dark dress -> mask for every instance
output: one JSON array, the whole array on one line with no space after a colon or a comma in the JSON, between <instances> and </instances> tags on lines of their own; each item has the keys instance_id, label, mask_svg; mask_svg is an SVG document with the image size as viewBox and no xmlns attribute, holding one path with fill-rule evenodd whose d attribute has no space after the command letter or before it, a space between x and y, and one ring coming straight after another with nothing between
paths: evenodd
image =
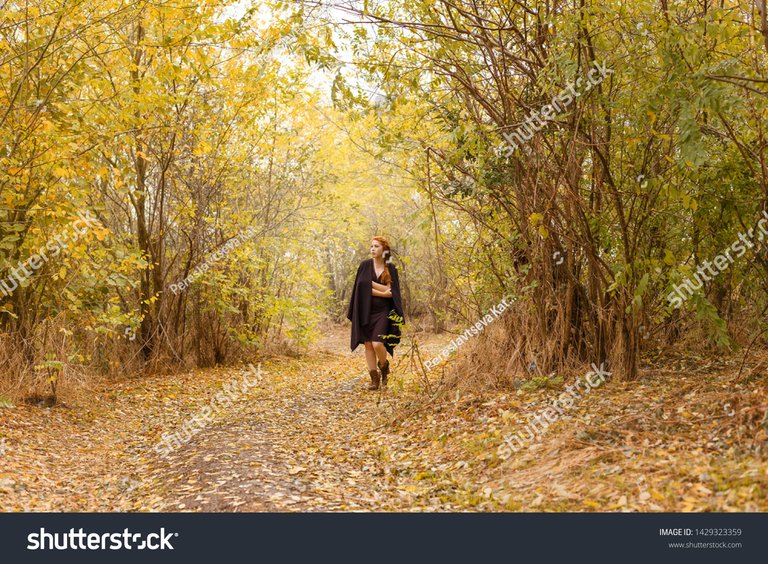
<instances>
[{"instance_id":1,"label":"dark dress","mask_svg":"<svg viewBox=\"0 0 768 564\"><path fill-rule=\"evenodd\" d=\"M375 341L384 342L383 336L388 334L389 321L388 316L389 312L392 308L392 298L386 298L372 295L371 299L370 314L368 323L360 328L365 341ZM382 283L381 279L383 272L377 277L374 266L372 276L372 280L378 283Z\"/></svg>"},{"instance_id":2,"label":"dark dress","mask_svg":"<svg viewBox=\"0 0 768 564\"><path fill-rule=\"evenodd\" d=\"M361 261L359 265L354 283L347 313L347 318L352 322L351 326L350 345L352 352L360 345L369 340L379 340L383 342L388 353L393 356L394 348L400 341L401 326L405 324L399 281L399 275L395 264L389 262L389 269L391 280L392 298L381 298L372 296L372 282L381 278L376 276L372 258ZM389 320L386 312L394 310L397 317L396 321ZM388 324L382 329L382 316ZM387 334L389 338L385 340L377 335ZM383 315L373 312L378 311L386 311Z\"/></svg>"}]
</instances>

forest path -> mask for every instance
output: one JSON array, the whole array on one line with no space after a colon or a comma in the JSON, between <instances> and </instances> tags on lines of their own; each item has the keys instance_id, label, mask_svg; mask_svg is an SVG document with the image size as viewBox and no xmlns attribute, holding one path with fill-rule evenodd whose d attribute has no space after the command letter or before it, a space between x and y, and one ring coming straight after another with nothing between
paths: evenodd
<instances>
[{"instance_id":1,"label":"forest path","mask_svg":"<svg viewBox=\"0 0 768 564\"><path fill-rule=\"evenodd\" d=\"M272 511L405 510L410 507L407 485L395 478L391 468L381 459L382 452L388 446L368 435L368 431L383 424L391 402L388 396L399 386L398 376L393 376L388 389L377 392L366 391L367 379L362 351L350 354L337 339L326 339L309 358L280 358L261 363L262 376L243 398L226 408L224 416L209 425L155 466L153 476L163 484L164 501L157 509L193 511Z\"/></svg>"},{"instance_id":2,"label":"forest path","mask_svg":"<svg viewBox=\"0 0 768 564\"><path fill-rule=\"evenodd\" d=\"M311 356L273 356L262 360L260 377L245 369L215 368L170 375L136 377L96 386L52 409L26 405L0 409L0 511L612 511L762 511L768 509L768 424L766 391L768 352L756 353L739 380L740 356L706 360L691 356L666 359L663 366L648 365L640 382L609 381L575 405L531 444L508 458L500 457L499 447L512 432L520 431L562 392L562 388L537 387L475 395L455 393L429 406L418 403L420 377L408 370L405 342L398 350L388 390L368 392L363 351L349 352L347 330L335 326L313 345ZM188 440L177 443L164 457L156 448L164 438L181 430L208 406L212 413ZM435 353L447 338L420 337L422 360ZM229 388L229 400L218 394Z\"/></svg>"},{"instance_id":3,"label":"forest path","mask_svg":"<svg viewBox=\"0 0 768 564\"><path fill-rule=\"evenodd\" d=\"M173 375L138 377L89 390L81 405L75 400L50 408L23 405L0 411L0 437L5 437L0 470L0 511L265 511L458 509L450 503L413 503L419 491L429 489L421 479L426 469L408 456L419 445L403 444L404 451L398 451L400 437L382 431L393 413L406 376L393 371L388 389L375 392L365 390L369 381L361 348L350 354L347 330L335 326L303 357L274 356L260 363L260 376L250 369L215 368ZM167 453L158 447L166 436ZM229 387L229 399L218 393ZM188 440L170 441L171 434Z\"/></svg>"}]
</instances>

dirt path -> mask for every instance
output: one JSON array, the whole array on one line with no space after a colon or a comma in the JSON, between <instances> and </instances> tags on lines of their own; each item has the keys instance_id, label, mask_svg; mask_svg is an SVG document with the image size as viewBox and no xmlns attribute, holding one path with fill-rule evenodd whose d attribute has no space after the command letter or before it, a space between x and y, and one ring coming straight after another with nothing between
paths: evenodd
<instances>
[{"instance_id":1,"label":"dirt path","mask_svg":"<svg viewBox=\"0 0 768 564\"><path fill-rule=\"evenodd\" d=\"M402 507L374 447L366 443L364 432L380 422L382 412L380 400L386 402L386 397L365 391L360 372L361 358L321 351L312 361L298 360L291 362L274 361L265 363L261 368L266 372L263 384L227 411L226 416L200 432L186 445L157 466L154 476L163 483L166 497L162 510L176 509L212 511L346 510Z\"/></svg>"},{"instance_id":2,"label":"dirt path","mask_svg":"<svg viewBox=\"0 0 768 564\"><path fill-rule=\"evenodd\" d=\"M668 360L663 367L648 366L640 383L608 382L565 414L534 443L507 459L498 455L504 437L522 427L561 393L560 389L531 389L475 395L457 395L404 418L418 394L419 379L400 365L386 393L366 392L367 377L361 351L349 354L346 331L336 328L313 347L313 357L272 357L261 363L261 378L238 369L209 369L174 375L137 378L99 387L52 409L24 405L0 410L0 511L511 511L763 511L768 509L768 400L766 393L768 354L756 355L756 366L737 379L740 357L706 362L694 359ZM179 432L202 408L215 405L210 422L164 457L155 448L166 435ZM223 386L237 385L229 404L217 399ZM440 340L432 340L424 354L439 347ZM245 375L254 385L242 388Z\"/></svg>"},{"instance_id":3,"label":"dirt path","mask_svg":"<svg viewBox=\"0 0 768 564\"><path fill-rule=\"evenodd\" d=\"M0 477L0 510L127 511L162 511L405 510L413 508L414 487L407 485L381 457L386 450L382 433L373 439L366 432L388 422L408 375L393 374L388 391L367 392L367 375L361 350L349 354L346 331L335 329L318 344L313 358L275 357L260 364L262 374L259 383L243 391L244 370L216 369L171 376L137 379L94 391L89 406L73 404L48 409L26 406L0 410L0 421L8 445ZM167 433L189 436L182 427L206 406L218 406L207 424L166 456L159 456L156 447ZM215 398L226 384L234 385L231 404ZM37 445L23 438L32 435Z\"/></svg>"}]
</instances>

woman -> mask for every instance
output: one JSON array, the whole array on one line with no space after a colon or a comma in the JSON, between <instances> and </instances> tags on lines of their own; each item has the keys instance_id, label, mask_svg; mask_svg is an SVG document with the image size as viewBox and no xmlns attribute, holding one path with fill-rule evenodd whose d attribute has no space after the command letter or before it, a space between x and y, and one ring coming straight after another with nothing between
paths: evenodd
<instances>
[{"instance_id":1,"label":"woman","mask_svg":"<svg viewBox=\"0 0 768 564\"><path fill-rule=\"evenodd\" d=\"M380 381L383 387L388 384L389 364L387 353L393 355L394 346L400 341L400 327L404 322L404 317L397 270L390 260L391 255L390 246L386 238L380 236L372 237L370 250L372 258L362 261L358 268L348 310L347 317L352 321L351 334L351 350L354 351L360 343L364 344L367 364L371 380L368 390L378 390Z\"/></svg>"}]
</instances>

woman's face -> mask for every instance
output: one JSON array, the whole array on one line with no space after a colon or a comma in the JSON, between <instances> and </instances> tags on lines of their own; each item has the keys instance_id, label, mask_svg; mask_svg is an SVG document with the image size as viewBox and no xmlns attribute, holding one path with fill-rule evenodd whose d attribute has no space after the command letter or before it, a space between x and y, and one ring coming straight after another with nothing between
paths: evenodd
<instances>
[{"instance_id":1,"label":"woman's face","mask_svg":"<svg viewBox=\"0 0 768 564\"><path fill-rule=\"evenodd\" d=\"M380 242L376 240L372 240L371 243L370 251L373 258L379 258L383 256L384 249Z\"/></svg>"}]
</instances>

